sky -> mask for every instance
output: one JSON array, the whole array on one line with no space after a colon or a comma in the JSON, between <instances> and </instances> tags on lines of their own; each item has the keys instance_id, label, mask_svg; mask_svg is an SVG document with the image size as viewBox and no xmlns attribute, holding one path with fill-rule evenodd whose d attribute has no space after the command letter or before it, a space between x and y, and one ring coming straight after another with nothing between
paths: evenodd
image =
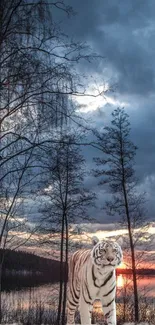
<instances>
[{"instance_id":1,"label":"sky","mask_svg":"<svg viewBox=\"0 0 155 325\"><path fill-rule=\"evenodd\" d=\"M84 1L68 0L68 4L72 5L76 15L69 19L63 21L63 30L70 36L81 42L85 42L90 45L93 51L105 58L102 60L97 60L90 64L83 63L81 70L88 74L97 79L100 85L104 82L114 87L114 92L109 92L105 100L102 98L92 99L88 98L82 99L78 99L81 106L83 103L83 115L86 119L91 118L95 127L99 129L102 126L108 124L111 118L110 114L117 106L124 106L129 116L129 120L131 124L131 138L138 148L135 164L136 175L139 179L139 189L146 192L147 206L147 218L150 222L155 220L155 157L155 130L154 126L155 122L155 95L154 91L155 85L155 24L154 20L155 4L153 0L145 1L147 0L112 0L108 1L102 0L88 0ZM98 189L97 182L90 175L85 182L88 186L98 192L98 207L100 207L104 201L106 194L102 188ZM85 153L87 163L91 168L92 164L92 157L98 155L97 151L89 147ZM97 211L97 216L101 222L106 223L110 221L103 216L101 211ZM111 219L110 222L117 220Z\"/></svg>"},{"instance_id":2,"label":"sky","mask_svg":"<svg viewBox=\"0 0 155 325\"><path fill-rule=\"evenodd\" d=\"M106 84L112 86L114 91L107 94L106 98L100 97L95 99L86 97L76 99L81 106L81 114L86 119L90 118L93 125L98 129L103 126L108 124L111 118L111 113L117 106L123 106L128 114L131 125L131 139L138 148L135 163L136 174L139 179L139 189L146 192L147 206L146 220L150 221L150 233L155 237L155 199L155 124L155 30L155 23L154 19L155 7L155 1L153 0L91 0L66 0L65 2L74 8L76 14L68 20L59 10L59 16L56 18L61 21L61 26L64 32L77 41L83 42L91 46L93 52L103 57L103 60L94 60L91 64L84 62L78 67L79 73L83 73L90 76L88 87L92 88L93 80L97 80L99 86ZM85 181L85 185L97 193L97 208L91 209L91 215L96 218L96 224L87 225L87 232L91 235L95 232L106 237L107 232L111 231L111 236L117 227L119 233L118 219L114 217L107 217L101 208L107 198L107 194L104 189L98 187L96 179L92 176L88 175ZM83 151L85 156L88 168L89 170L93 165L93 157L99 155L95 149L89 147ZM30 201L31 214L35 214L35 208L32 200L32 207ZM87 140L91 140L91 136Z\"/></svg>"}]
</instances>

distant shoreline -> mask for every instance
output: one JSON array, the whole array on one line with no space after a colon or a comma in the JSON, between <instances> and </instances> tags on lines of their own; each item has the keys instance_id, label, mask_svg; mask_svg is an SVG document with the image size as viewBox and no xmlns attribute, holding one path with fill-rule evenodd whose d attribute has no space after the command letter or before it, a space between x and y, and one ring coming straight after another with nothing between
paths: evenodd
<instances>
[{"instance_id":1,"label":"distant shoreline","mask_svg":"<svg viewBox=\"0 0 155 325\"><path fill-rule=\"evenodd\" d=\"M136 271L137 275L141 275L145 276L149 275L147 276L155 276L155 269L137 269ZM132 269L117 269L116 271L116 275L124 274L125 275L131 275L132 273Z\"/></svg>"}]
</instances>

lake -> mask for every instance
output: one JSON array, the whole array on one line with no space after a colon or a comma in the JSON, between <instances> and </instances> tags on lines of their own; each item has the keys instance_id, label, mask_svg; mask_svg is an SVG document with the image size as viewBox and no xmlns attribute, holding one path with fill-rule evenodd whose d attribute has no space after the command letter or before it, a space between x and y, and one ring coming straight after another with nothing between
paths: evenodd
<instances>
[{"instance_id":1,"label":"lake","mask_svg":"<svg viewBox=\"0 0 155 325\"><path fill-rule=\"evenodd\" d=\"M8 285L6 290L2 291L2 309L4 312L6 318L5 321L8 321L8 315L14 321L23 321L23 316L25 320L29 317L31 317L33 322L29 321L30 325L37 322L36 317L41 317L40 323L44 321L45 325L46 323L45 318L52 318L56 317L56 313L58 302L59 284L48 283L32 287L21 287L20 290L12 290L8 291ZM146 300L153 306L155 303L155 276L141 276L138 280L138 284L140 295L141 301ZM125 296L128 297L131 295L131 276L119 274L117 277L117 302L118 308L120 315L122 312L122 308ZM100 302L96 301L94 305L94 312L97 314L102 314Z\"/></svg>"},{"instance_id":2,"label":"lake","mask_svg":"<svg viewBox=\"0 0 155 325\"><path fill-rule=\"evenodd\" d=\"M137 282L139 290L141 296L143 296L155 299L155 276L151 276L139 275L137 279ZM119 297L123 295L126 288L130 291L132 286L132 276L130 275L119 274L117 277L117 296Z\"/></svg>"}]
</instances>

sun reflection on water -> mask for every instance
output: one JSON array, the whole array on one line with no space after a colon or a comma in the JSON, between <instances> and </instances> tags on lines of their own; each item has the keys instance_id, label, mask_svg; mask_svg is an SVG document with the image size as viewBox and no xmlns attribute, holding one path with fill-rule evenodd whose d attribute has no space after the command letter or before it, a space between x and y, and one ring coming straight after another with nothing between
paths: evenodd
<instances>
[{"instance_id":1,"label":"sun reflection on water","mask_svg":"<svg viewBox=\"0 0 155 325\"><path fill-rule=\"evenodd\" d=\"M122 288L124 285L124 279L122 274L120 274L119 276L118 274L117 281L117 288Z\"/></svg>"}]
</instances>

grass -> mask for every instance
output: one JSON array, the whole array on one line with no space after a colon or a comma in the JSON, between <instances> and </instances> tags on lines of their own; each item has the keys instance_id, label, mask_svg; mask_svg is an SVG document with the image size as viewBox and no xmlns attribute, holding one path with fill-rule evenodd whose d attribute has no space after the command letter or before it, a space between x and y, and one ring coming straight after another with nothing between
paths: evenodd
<instances>
[{"instance_id":1,"label":"grass","mask_svg":"<svg viewBox=\"0 0 155 325\"><path fill-rule=\"evenodd\" d=\"M33 296L31 289L25 303L25 294L17 293L12 294L8 293L2 295L2 320L1 324L13 324L13 323L25 325L42 325L40 324L49 325L56 325L57 313L57 304L53 304L51 298L54 294L52 293L55 291L51 291L48 303L43 297L42 293ZM130 305L127 303L126 308L125 318L123 319L124 310L123 309L124 306L121 304L117 304L117 325L121 325L128 322L133 322L133 306L130 301ZM140 307L140 313L141 321L150 323L151 324L155 324L155 305L147 305L143 303ZM100 324L104 325L103 319L103 315L100 309L94 309L92 316L92 320L93 324ZM76 323L80 325L80 319L78 311L76 314Z\"/></svg>"}]
</instances>

